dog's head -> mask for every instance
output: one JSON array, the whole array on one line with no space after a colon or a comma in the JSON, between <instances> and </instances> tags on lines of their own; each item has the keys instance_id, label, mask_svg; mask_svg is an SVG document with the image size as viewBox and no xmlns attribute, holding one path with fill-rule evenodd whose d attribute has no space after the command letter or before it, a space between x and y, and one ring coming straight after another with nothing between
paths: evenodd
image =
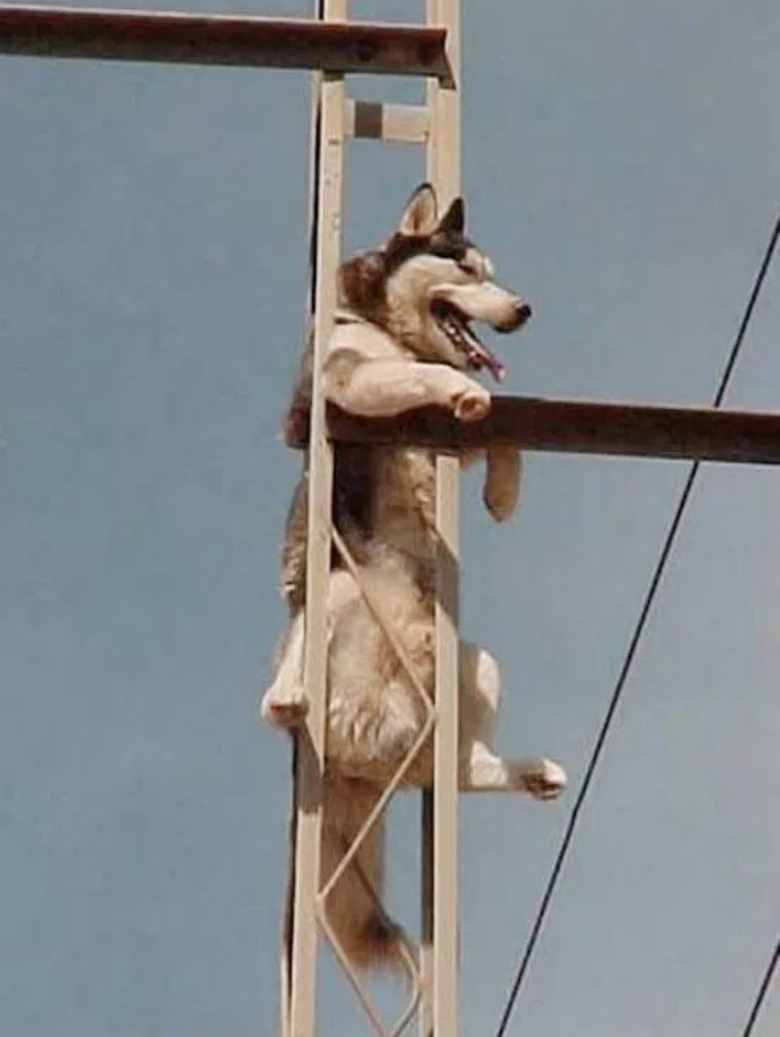
<instances>
[{"instance_id":1,"label":"dog's head","mask_svg":"<svg viewBox=\"0 0 780 1037\"><path fill-rule=\"evenodd\" d=\"M435 191L430 184L421 184L410 197L397 228L384 247L359 254L344 263L339 270L339 305L384 329L420 360L442 362L463 370L488 370L499 380L504 376L503 366L477 336L470 324L481 321L504 333L519 328L532 314L527 302L495 283L491 262L465 234L465 208L462 198L457 198L440 218ZM312 342L310 338L303 358L294 395L285 417L284 434L287 445L302 449L308 444L313 368Z\"/></svg>"},{"instance_id":2,"label":"dog's head","mask_svg":"<svg viewBox=\"0 0 780 1037\"><path fill-rule=\"evenodd\" d=\"M504 333L517 329L532 315L530 305L495 282L491 262L465 234L465 208L462 198L456 198L440 218L436 195L431 184L423 184L413 193L404 210L398 228L383 248L364 253L344 263L340 271L340 305L379 325L420 359L445 363L460 369L488 370L499 380L504 376L503 366L475 334L471 322L483 322Z\"/></svg>"}]
</instances>

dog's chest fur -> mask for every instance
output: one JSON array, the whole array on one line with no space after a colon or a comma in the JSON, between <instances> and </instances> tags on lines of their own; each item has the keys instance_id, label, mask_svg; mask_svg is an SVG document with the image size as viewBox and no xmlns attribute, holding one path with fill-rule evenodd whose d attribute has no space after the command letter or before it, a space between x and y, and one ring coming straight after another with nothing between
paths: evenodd
<instances>
[{"instance_id":1,"label":"dog's chest fur","mask_svg":"<svg viewBox=\"0 0 780 1037\"><path fill-rule=\"evenodd\" d=\"M372 533L373 537L422 561L426 561L433 556L435 548L434 536L435 510L435 459L429 451L421 449L385 449L376 451L372 495Z\"/></svg>"},{"instance_id":2,"label":"dog's chest fur","mask_svg":"<svg viewBox=\"0 0 780 1037\"><path fill-rule=\"evenodd\" d=\"M379 552L389 551L402 554L416 572L421 589L428 586L435 554L435 456L424 450L340 445L336 447L332 520L357 561L365 563ZM308 477L304 471L296 490L287 520L283 553L283 592L293 614L301 608L305 600L308 493ZM334 548L331 568L340 569L344 562Z\"/></svg>"},{"instance_id":3,"label":"dog's chest fur","mask_svg":"<svg viewBox=\"0 0 780 1037\"><path fill-rule=\"evenodd\" d=\"M422 587L427 587L435 553L435 456L430 450L357 444L337 444L335 448L332 520L358 561L363 562L378 550L401 552L412 564ZM283 558L283 592L293 614L303 605L305 597L308 476L305 465L287 520ZM303 362L293 401L286 418L285 437L288 444L302 449L307 442L311 400L311 351L309 347ZM352 320L336 329L330 352L344 343L351 347L349 336L357 331L361 336L362 355L399 357L408 354L385 333L361 320ZM332 564L335 570L343 564L338 552L334 550Z\"/></svg>"}]
</instances>

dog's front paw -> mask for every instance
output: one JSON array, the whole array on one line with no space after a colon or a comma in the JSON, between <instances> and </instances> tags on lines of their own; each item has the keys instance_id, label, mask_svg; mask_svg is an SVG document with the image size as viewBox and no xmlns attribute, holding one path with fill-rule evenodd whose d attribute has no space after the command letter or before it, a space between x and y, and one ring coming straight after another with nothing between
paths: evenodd
<instances>
[{"instance_id":1,"label":"dog's front paw","mask_svg":"<svg viewBox=\"0 0 780 1037\"><path fill-rule=\"evenodd\" d=\"M503 487L492 487L486 484L483 496L483 500L488 511L495 522L500 523L508 521L512 516L516 508L517 494L509 491Z\"/></svg>"},{"instance_id":2,"label":"dog's front paw","mask_svg":"<svg viewBox=\"0 0 780 1037\"><path fill-rule=\"evenodd\" d=\"M483 419L489 412L491 405L491 397L489 392L477 383L468 380L468 385L454 393L452 397L453 410L456 418L464 422L471 422Z\"/></svg>"},{"instance_id":3,"label":"dog's front paw","mask_svg":"<svg viewBox=\"0 0 780 1037\"><path fill-rule=\"evenodd\" d=\"M564 790L567 784L567 777L563 768L553 761L546 759L528 761L524 768L523 779L524 788L530 795L539 800L553 800L558 798Z\"/></svg>"}]
</instances>

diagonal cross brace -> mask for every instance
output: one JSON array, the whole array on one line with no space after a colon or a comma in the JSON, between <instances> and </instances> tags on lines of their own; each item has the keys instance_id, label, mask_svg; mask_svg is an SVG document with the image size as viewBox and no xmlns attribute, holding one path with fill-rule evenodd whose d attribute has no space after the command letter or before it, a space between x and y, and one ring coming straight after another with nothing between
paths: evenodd
<instances>
[{"instance_id":1,"label":"diagonal cross brace","mask_svg":"<svg viewBox=\"0 0 780 1037\"><path fill-rule=\"evenodd\" d=\"M365 602L421 701L425 710L426 718L415 741L399 764L392 779L386 784L376 805L350 846L345 848L344 856L326 884L320 890L317 904L318 920L363 1008L380 1037L400 1037L417 1009L421 994L421 978L418 966L411 951L404 943L404 965L412 984L410 1001L391 1031L386 1030L342 947L327 921L325 906L328 896L349 867L358 867L356 858L361 846L382 814L386 811L392 797L399 787L406 773L419 755L432 733L436 720L436 709L429 695L416 673L381 606L374 598L366 585L359 568L336 527L331 530L332 539L346 567L358 586ZM370 894L377 899L372 889Z\"/></svg>"}]
</instances>

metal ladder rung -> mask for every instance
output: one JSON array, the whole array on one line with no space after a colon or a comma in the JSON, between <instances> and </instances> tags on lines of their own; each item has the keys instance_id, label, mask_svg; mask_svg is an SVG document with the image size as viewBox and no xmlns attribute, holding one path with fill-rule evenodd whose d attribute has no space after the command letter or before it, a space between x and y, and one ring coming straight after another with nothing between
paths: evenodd
<instances>
[{"instance_id":1,"label":"metal ladder rung","mask_svg":"<svg viewBox=\"0 0 780 1037\"><path fill-rule=\"evenodd\" d=\"M345 106L344 127L345 137L375 139L384 141L411 144L427 144L429 138L431 122L429 108L422 106L361 101L347 98Z\"/></svg>"}]
</instances>

